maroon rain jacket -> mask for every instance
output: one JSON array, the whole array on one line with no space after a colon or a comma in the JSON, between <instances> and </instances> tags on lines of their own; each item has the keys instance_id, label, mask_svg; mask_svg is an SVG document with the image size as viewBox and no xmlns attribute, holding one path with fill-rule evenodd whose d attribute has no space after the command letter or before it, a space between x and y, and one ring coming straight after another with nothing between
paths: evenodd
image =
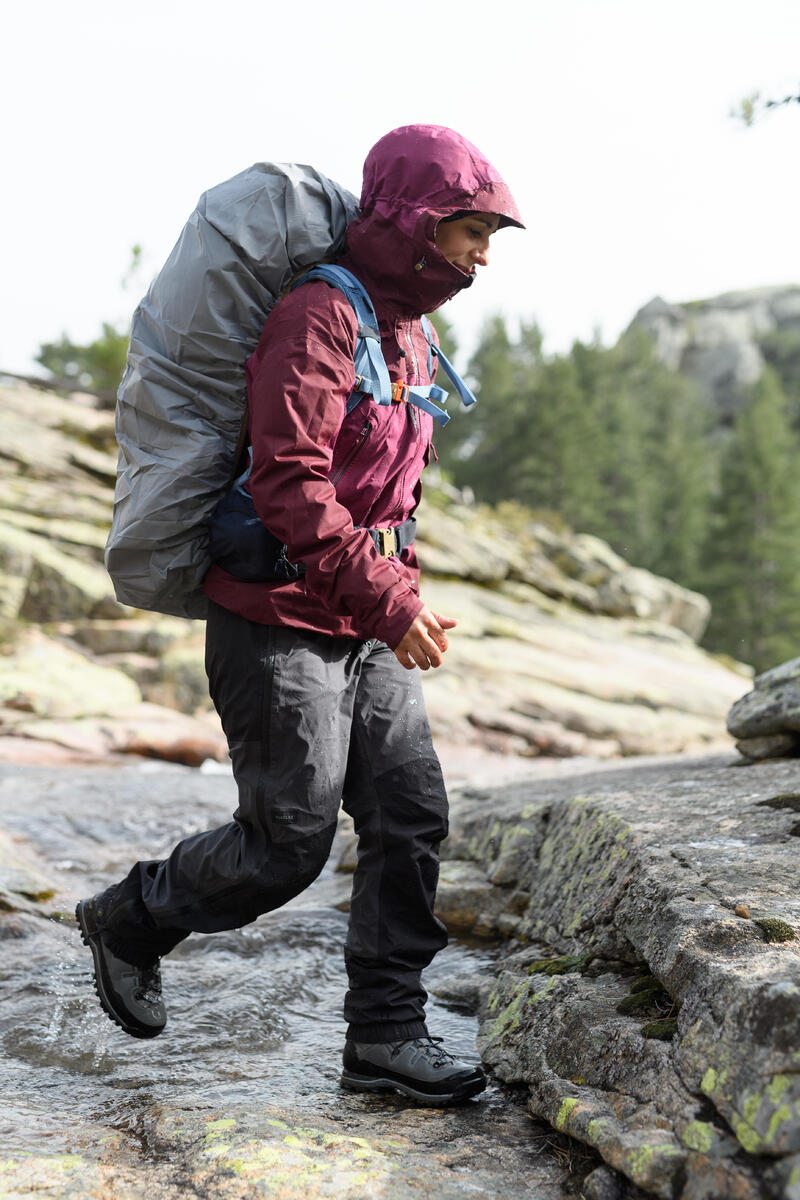
<instances>
[{"instance_id":1,"label":"maroon rain jacket","mask_svg":"<svg viewBox=\"0 0 800 1200\"><path fill-rule=\"evenodd\" d=\"M249 486L258 515L270 531L287 544L289 560L306 564L306 575L295 582L245 583L213 565L203 587L210 600L253 621L341 636L379 639L396 648L421 608L418 565L412 545L399 557L381 558L365 527L398 526L413 514L421 495L420 475L431 453L432 417L407 403L380 406L366 396L348 416L344 412L355 381L353 358L357 336L357 317L342 293L321 281L313 281L284 296L267 319L257 349L246 364L253 464ZM513 198L497 172L475 147L448 128L418 125L395 130L381 139L366 157L360 216L348 227L346 251L339 259L365 286L378 316L382 349L391 379L413 385L428 383L428 346L419 319L472 282L472 275L446 260L434 243L437 221L462 209L497 213L501 225L522 225Z\"/></svg>"}]
</instances>

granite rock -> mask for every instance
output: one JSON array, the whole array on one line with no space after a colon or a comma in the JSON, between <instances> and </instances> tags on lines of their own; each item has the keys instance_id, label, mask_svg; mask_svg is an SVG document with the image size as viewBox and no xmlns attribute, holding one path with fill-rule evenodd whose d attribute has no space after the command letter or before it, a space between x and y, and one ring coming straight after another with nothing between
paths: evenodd
<instances>
[{"instance_id":1,"label":"granite rock","mask_svg":"<svg viewBox=\"0 0 800 1200\"><path fill-rule=\"evenodd\" d=\"M728 731L737 739L737 747L746 758L758 759L800 754L800 658L795 658L757 676L752 689L733 704L728 714L726 723Z\"/></svg>"},{"instance_id":2,"label":"granite rock","mask_svg":"<svg viewBox=\"0 0 800 1200\"><path fill-rule=\"evenodd\" d=\"M424 596L433 608L460 618L443 668L423 678L434 732L438 739L524 758L636 755L727 744L723 716L751 682L748 670L715 660L695 645L708 618L705 598L629 565L600 539L545 525L514 504L491 511L437 486L434 473L420 517L419 555L425 573ZM84 722L71 740L74 753L91 753L90 746L137 744L116 733L108 740L84 718L113 714L139 699L188 714L209 710L201 625L134 611L119 604L102 563L102 548L111 515L114 467L112 414L93 409L85 396L66 397L24 386L0 387L0 638L13 646L15 637L32 626L45 627L55 665L69 652L71 680L54 685L45 654L38 657L43 679L33 680L33 656L27 655L25 687L13 695L29 695L38 721L58 720L50 745L65 742L64 719ZM93 698L77 702L86 682L101 677L116 681L104 715ZM0 660L0 706L19 704L4 686L14 663ZM37 440L30 438L30 412L36 409ZM6 736L4 752L10 754L20 738ZM34 734L44 747L47 733L38 725Z\"/></svg>"},{"instance_id":3,"label":"granite rock","mask_svg":"<svg viewBox=\"0 0 800 1200\"><path fill-rule=\"evenodd\" d=\"M757 381L766 365L760 344L763 337L775 331L800 328L800 286L785 285L730 292L716 297L683 304L669 304L659 297L649 302L634 317L633 325L646 331L653 338L658 356L665 365L685 373L698 384L703 395L724 421L729 422L737 410L748 387Z\"/></svg>"},{"instance_id":4,"label":"granite rock","mask_svg":"<svg viewBox=\"0 0 800 1200\"><path fill-rule=\"evenodd\" d=\"M529 1086L531 1113L598 1150L609 1166L651 1195L683 1199L789 1197L794 1160L800 1150L800 903L796 892L798 783L791 761L760 765L756 778L725 758L677 758L521 783L489 793L464 789L456 800L460 819L449 855L477 864L504 894L520 897L513 943L492 989L481 993L483 1015L479 1043L484 1058L505 1081Z\"/></svg>"}]
</instances>

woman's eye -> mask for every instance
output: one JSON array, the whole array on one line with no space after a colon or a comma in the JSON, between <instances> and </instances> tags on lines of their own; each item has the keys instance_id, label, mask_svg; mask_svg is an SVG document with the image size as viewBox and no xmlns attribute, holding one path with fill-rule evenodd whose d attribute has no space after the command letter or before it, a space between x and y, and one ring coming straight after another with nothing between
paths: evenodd
<instances>
[{"instance_id":1,"label":"woman's eye","mask_svg":"<svg viewBox=\"0 0 800 1200\"><path fill-rule=\"evenodd\" d=\"M485 232L481 229L470 228L469 231L470 235L476 238L481 238Z\"/></svg>"}]
</instances>

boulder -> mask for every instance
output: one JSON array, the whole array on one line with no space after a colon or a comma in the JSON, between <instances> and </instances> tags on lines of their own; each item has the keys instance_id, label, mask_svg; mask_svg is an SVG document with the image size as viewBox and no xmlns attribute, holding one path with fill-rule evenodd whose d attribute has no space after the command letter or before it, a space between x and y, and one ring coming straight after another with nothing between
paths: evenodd
<instances>
[{"instance_id":1,"label":"boulder","mask_svg":"<svg viewBox=\"0 0 800 1200\"><path fill-rule=\"evenodd\" d=\"M102 566L65 553L42 536L6 524L0 527L0 584L2 588L2 614L11 617L20 617L32 622L49 622L87 617L105 617L124 615L124 608L116 602L111 581Z\"/></svg>"},{"instance_id":2,"label":"boulder","mask_svg":"<svg viewBox=\"0 0 800 1200\"><path fill-rule=\"evenodd\" d=\"M8 833L0 830L0 910L10 911L27 906L26 901L41 902L51 899L54 895L56 888L49 878L45 864L37 861L30 850L22 851Z\"/></svg>"},{"instance_id":3,"label":"boulder","mask_svg":"<svg viewBox=\"0 0 800 1200\"><path fill-rule=\"evenodd\" d=\"M447 854L480 867L485 881L506 898L516 937L491 989L483 993L479 1043L483 1056L503 1080L529 1085L531 1113L594 1148L610 1167L650 1194L672 1198L785 1196L800 1150L800 1085L796 1063L800 1032L800 904L796 884L798 795L792 763L764 764L755 778L725 758L681 758L511 784L488 793L464 788L454 798L456 832ZM470 886L485 910L491 906L476 875Z\"/></svg>"},{"instance_id":4,"label":"boulder","mask_svg":"<svg viewBox=\"0 0 800 1200\"><path fill-rule=\"evenodd\" d=\"M159 614L140 613L123 618L102 620L94 619L62 626L58 632L73 639L94 655L102 655L134 653L155 656L163 654L174 643L190 637L199 638L204 635L205 623L200 621L188 621Z\"/></svg>"},{"instance_id":5,"label":"boulder","mask_svg":"<svg viewBox=\"0 0 800 1200\"><path fill-rule=\"evenodd\" d=\"M800 755L800 735L786 734L776 734L771 736L743 738L736 741L736 748L744 757L752 761L769 758L777 758Z\"/></svg>"},{"instance_id":6,"label":"boulder","mask_svg":"<svg viewBox=\"0 0 800 1200\"><path fill-rule=\"evenodd\" d=\"M528 755L575 753L599 756L673 752L706 744L725 744L724 714L747 686L749 674L736 672L698 649L689 636L669 627L593 616L510 581L493 589L477 589L462 582L434 579L426 585L426 599L434 610L460 619L442 668L422 676L433 731L441 737L469 740L469 727L517 741L517 750Z\"/></svg>"},{"instance_id":7,"label":"boulder","mask_svg":"<svg viewBox=\"0 0 800 1200\"><path fill-rule=\"evenodd\" d=\"M140 703L116 711L113 716L95 717L86 716L69 720L23 721L14 727L14 735L18 738L54 743L101 761L117 755L130 754L198 767L208 760L223 762L228 756L227 742L218 723L212 716L194 718L156 704Z\"/></svg>"},{"instance_id":8,"label":"boulder","mask_svg":"<svg viewBox=\"0 0 800 1200\"><path fill-rule=\"evenodd\" d=\"M0 464L3 473L15 472L39 479L61 479L81 482L88 477L113 484L116 476L116 454L113 440L114 414L99 412L77 396L62 396L54 392L18 385L2 387L3 435ZM32 436L31 413L35 413L35 436Z\"/></svg>"},{"instance_id":9,"label":"boulder","mask_svg":"<svg viewBox=\"0 0 800 1200\"><path fill-rule=\"evenodd\" d=\"M751 759L778 757L800 754L800 658L795 658L755 677L753 689L736 701L729 711L726 722L728 730L737 739L737 747L744 756Z\"/></svg>"},{"instance_id":10,"label":"boulder","mask_svg":"<svg viewBox=\"0 0 800 1200\"><path fill-rule=\"evenodd\" d=\"M94 715L112 714L139 702L142 697L135 683L120 671L97 665L70 648L36 630L28 630L9 654L0 655L0 706L19 712L62 720Z\"/></svg>"},{"instance_id":11,"label":"boulder","mask_svg":"<svg viewBox=\"0 0 800 1200\"><path fill-rule=\"evenodd\" d=\"M102 562L107 533L104 527L89 522L61 516L61 518L0 507L0 526L10 526L36 534L43 537L66 553L79 554L84 561Z\"/></svg>"},{"instance_id":12,"label":"boulder","mask_svg":"<svg viewBox=\"0 0 800 1200\"><path fill-rule=\"evenodd\" d=\"M425 576L463 579L483 584L497 584L510 579L526 584L547 596L567 601L591 612L640 618L672 625L698 641L705 630L711 611L706 598L641 569L631 567L600 538L564 529L555 531L525 515L515 505L506 505L496 512L483 506L473 507L456 503L443 508L434 491L432 500L421 506L417 554Z\"/></svg>"},{"instance_id":13,"label":"boulder","mask_svg":"<svg viewBox=\"0 0 800 1200\"><path fill-rule=\"evenodd\" d=\"M145 690L147 698L180 711L191 713L200 708L207 708L210 703L208 678L205 669L204 631L192 638L186 638L172 643L159 659L159 680Z\"/></svg>"}]
</instances>

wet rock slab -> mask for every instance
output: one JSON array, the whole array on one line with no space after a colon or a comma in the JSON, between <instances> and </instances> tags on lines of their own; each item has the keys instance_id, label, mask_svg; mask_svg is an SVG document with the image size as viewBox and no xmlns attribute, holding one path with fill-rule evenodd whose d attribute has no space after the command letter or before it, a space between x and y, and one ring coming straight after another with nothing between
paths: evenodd
<instances>
[{"instance_id":1,"label":"wet rock slab","mask_svg":"<svg viewBox=\"0 0 800 1200\"><path fill-rule=\"evenodd\" d=\"M795 762L735 766L730 758L676 759L620 767L462 796L457 832L447 853L482 865L489 887L506 892L508 913L515 913L513 950L493 985L482 989L481 1052L501 1079L529 1085L531 1112L596 1149L609 1165L649 1193L666 1198L795 1197L800 1183L800 840L800 773Z\"/></svg>"}]
</instances>

